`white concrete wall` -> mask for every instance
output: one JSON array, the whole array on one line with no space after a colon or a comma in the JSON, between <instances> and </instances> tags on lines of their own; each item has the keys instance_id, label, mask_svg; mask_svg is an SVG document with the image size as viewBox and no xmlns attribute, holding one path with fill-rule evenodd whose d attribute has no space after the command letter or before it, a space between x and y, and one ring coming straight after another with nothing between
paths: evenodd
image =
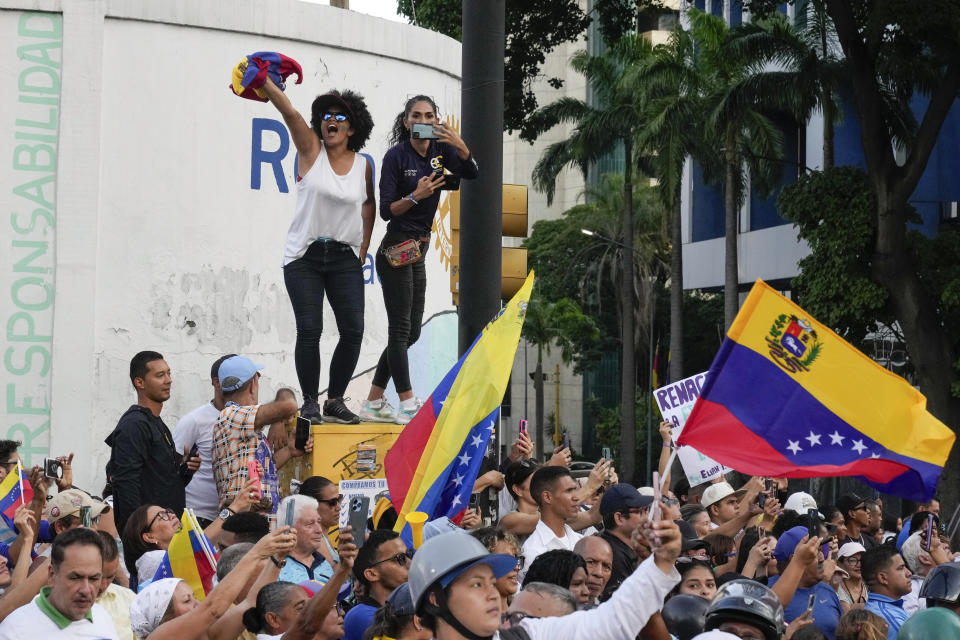
<instances>
[{"instance_id":1,"label":"white concrete wall","mask_svg":"<svg viewBox=\"0 0 960 640\"><path fill-rule=\"evenodd\" d=\"M225 2L114 0L0 0L0 82L9 89L0 96L0 210L11 220L2 227L5 250L0 253L0 291L10 290L0 307L7 329L2 436L24 440L23 455L32 464L48 453L76 452L76 484L99 492L109 451L103 441L124 409L136 400L127 375L130 356L142 349L158 349L172 366L175 388L162 416L172 429L180 416L209 398L209 365L224 352L242 352L266 364L264 395L283 385L297 387L292 357L295 328L281 272L281 249L294 204L293 192L282 193L269 165L253 163L255 119L281 120L271 105L236 98L227 88L232 67L245 55L259 50L279 50L302 63L304 84L288 86L288 96L307 115L314 96L331 88L352 88L365 96L376 126L365 150L379 167L391 123L409 94L433 94L443 114L459 116L460 43L416 27L295 0L240 0ZM437 316L425 329L413 369L415 393L425 397L456 357L456 322L451 305L447 266L434 246L428 258L428 299L425 319ZM372 369L386 341L386 323L379 283L366 268L366 328L358 374ZM324 321L322 389L337 333L329 309ZM28 77L26 84L59 81L59 92L17 87L19 78L37 65L48 69ZM356 405L366 396L370 372L355 378L347 393ZM263 150L272 152L282 145L282 130L263 134ZM281 164L288 189L293 185L293 144ZM371 247L376 248L385 226L378 218ZM49 12L21 25L25 11ZM263 178L259 189L251 188L251 168ZM49 148L18 149L19 144L48 144ZM49 43L46 49L18 49L39 43ZM30 60L46 52L50 62ZM39 178L32 191L22 187Z\"/></svg>"}]
</instances>

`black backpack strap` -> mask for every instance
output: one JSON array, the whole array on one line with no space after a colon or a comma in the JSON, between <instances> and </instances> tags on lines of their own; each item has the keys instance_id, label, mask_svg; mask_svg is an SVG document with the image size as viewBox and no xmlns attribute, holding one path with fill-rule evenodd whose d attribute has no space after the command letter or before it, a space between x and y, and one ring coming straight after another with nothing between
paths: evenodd
<instances>
[{"instance_id":1,"label":"black backpack strap","mask_svg":"<svg viewBox=\"0 0 960 640\"><path fill-rule=\"evenodd\" d=\"M508 628L499 630L499 640L531 640L530 636L523 627L518 625L519 626L512 626Z\"/></svg>"}]
</instances>

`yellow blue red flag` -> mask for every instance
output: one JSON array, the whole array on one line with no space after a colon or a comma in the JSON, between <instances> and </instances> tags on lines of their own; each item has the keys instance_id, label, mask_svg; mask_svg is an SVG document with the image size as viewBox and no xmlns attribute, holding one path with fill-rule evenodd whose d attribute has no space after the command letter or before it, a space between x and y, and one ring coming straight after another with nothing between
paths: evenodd
<instances>
[{"instance_id":1,"label":"yellow blue red flag","mask_svg":"<svg viewBox=\"0 0 960 640\"><path fill-rule=\"evenodd\" d=\"M0 514L8 528L13 530L15 513L18 507L31 501L34 493L27 476L19 460L15 468L11 470L0 485Z\"/></svg>"},{"instance_id":2,"label":"yellow blue red flag","mask_svg":"<svg viewBox=\"0 0 960 640\"><path fill-rule=\"evenodd\" d=\"M876 363L759 279L741 308L713 362L699 398L684 427L678 444L691 446L727 466L746 474L790 478L838 476L856 476L879 491L913 500L926 501L933 497L944 464L954 443L955 433L926 410L926 398L906 381Z\"/></svg>"},{"instance_id":3,"label":"yellow blue red flag","mask_svg":"<svg viewBox=\"0 0 960 640\"><path fill-rule=\"evenodd\" d=\"M431 519L443 516L454 517L465 509L499 414L499 410L509 378L534 280L532 271L523 285L494 321L488 325L440 383L418 413L403 430L386 456L384 462L389 491L398 515L396 530L403 533L409 544L409 527L404 531L407 513L421 510Z\"/></svg>"},{"instance_id":4,"label":"yellow blue red flag","mask_svg":"<svg viewBox=\"0 0 960 640\"><path fill-rule=\"evenodd\" d=\"M212 545L193 515L190 511L185 509L181 521L182 528L173 537L163 559L152 580L175 577L182 579L190 586L198 600L203 600L213 587L213 579L216 573L217 558Z\"/></svg>"}]
</instances>

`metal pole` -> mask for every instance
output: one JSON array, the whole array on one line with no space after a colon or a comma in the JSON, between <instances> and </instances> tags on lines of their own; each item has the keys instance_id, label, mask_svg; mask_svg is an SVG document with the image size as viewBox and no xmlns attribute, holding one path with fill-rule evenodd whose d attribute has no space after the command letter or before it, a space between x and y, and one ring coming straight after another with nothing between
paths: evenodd
<instances>
[{"instance_id":1,"label":"metal pole","mask_svg":"<svg viewBox=\"0 0 960 640\"><path fill-rule=\"evenodd\" d=\"M463 354L487 323L494 318L501 305L501 260L503 163L502 158L504 51L505 47L505 0L462 0L462 94L461 101L463 137L479 165L479 179L463 181L461 201L461 241L459 311L459 353Z\"/></svg>"},{"instance_id":2,"label":"metal pole","mask_svg":"<svg viewBox=\"0 0 960 640\"><path fill-rule=\"evenodd\" d=\"M652 463L652 381L654 356L653 351L654 347L653 338L655 314L655 294L652 294L653 300L647 300L650 307L650 321L648 329L648 378L649 384L645 396L647 407L647 417L646 421L647 427L646 458L647 476L650 477L653 471Z\"/></svg>"}]
</instances>

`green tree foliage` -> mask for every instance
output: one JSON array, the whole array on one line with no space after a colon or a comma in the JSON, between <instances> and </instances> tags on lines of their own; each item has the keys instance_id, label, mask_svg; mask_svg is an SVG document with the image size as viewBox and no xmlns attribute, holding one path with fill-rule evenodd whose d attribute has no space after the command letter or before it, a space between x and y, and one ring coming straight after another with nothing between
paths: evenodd
<instances>
[{"instance_id":1,"label":"green tree foliage","mask_svg":"<svg viewBox=\"0 0 960 640\"><path fill-rule=\"evenodd\" d=\"M855 167L837 167L826 171L807 174L781 192L777 202L781 214L796 224L799 238L807 242L812 253L800 261L800 274L793 281L794 288L800 293L799 304L822 322L832 327L852 342L859 343L875 326L876 321L893 322L886 289L871 280L871 249L876 227L874 216L876 204L865 173Z\"/></svg>"},{"instance_id":2,"label":"green tree foliage","mask_svg":"<svg viewBox=\"0 0 960 640\"><path fill-rule=\"evenodd\" d=\"M584 33L590 22L590 17L582 11L577 0L511 0L506 3L505 19L506 41L504 76L504 127L506 131L522 130L527 116L537 108L537 102L533 89L533 81L540 76L540 69L548 54L560 44L577 39ZM419 25L461 40L461 0L398 0L398 13ZM547 81L553 88L561 88L563 80L557 77L547 77Z\"/></svg>"}]
</instances>

